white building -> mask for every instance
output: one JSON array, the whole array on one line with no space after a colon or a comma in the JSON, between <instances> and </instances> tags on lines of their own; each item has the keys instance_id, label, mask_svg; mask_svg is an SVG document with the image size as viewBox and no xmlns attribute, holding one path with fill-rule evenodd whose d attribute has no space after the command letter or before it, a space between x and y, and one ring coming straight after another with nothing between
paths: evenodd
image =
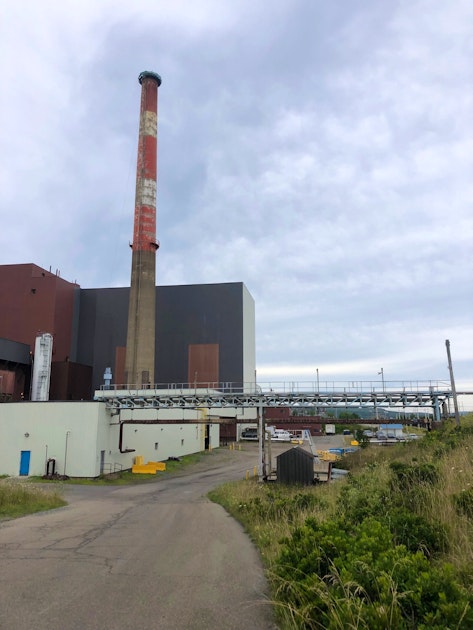
<instances>
[{"instance_id":1,"label":"white building","mask_svg":"<svg viewBox=\"0 0 473 630\"><path fill-rule=\"evenodd\" d=\"M119 422L113 410L107 409L104 402L21 402L0 405L0 474L15 475L45 475L48 460L54 460L56 472L73 477L97 477L102 473L131 468L135 456L142 455L145 461L165 461L170 457L177 457L219 446L219 424L211 423L204 410L121 410ZM170 424L156 423L159 419L162 423L168 420Z\"/></svg>"}]
</instances>

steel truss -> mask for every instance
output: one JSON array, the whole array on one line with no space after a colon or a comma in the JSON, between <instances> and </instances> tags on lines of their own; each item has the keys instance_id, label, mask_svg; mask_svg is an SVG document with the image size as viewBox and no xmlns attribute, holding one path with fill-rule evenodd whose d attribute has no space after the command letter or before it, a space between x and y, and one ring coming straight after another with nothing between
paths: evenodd
<instances>
[{"instance_id":1,"label":"steel truss","mask_svg":"<svg viewBox=\"0 0 473 630\"><path fill-rule=\"evenodd\" d=\"M341 407L418 408L429 407L434 409L436 418L440 416L440 408L453 395L443 382L432 386L430 380L428 387L419 382L409 383L410 387L403 386L398 389L390 388L382 392L373 388L369 391L357 390L356 385L334 387L327 391L301 391L297 388L282 387L278 392L270 388L266 389L260 386L245 387L225 384L209 387L185 388L169 385L164 389L103 389L95 393L95 400L105 402L109 409L188 409L205 408L210 409L282 407L300 408L328 408Z\"/></svg>"}]
</instances>

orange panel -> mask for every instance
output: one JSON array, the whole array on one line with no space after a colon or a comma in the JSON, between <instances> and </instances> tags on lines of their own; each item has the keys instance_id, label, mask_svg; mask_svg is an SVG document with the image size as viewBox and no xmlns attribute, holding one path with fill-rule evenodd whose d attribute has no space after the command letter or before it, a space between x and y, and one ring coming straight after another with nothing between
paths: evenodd
<instances>
[{"instance_id":1,"label":"orange panel","mask_svg":"<svg viewBox=\"0 0 473 630\"><path fill-rule=\"evenodd\" d=\"M219 344L190 344L188 347L188 381L190 385L200 384L206 385L219 383Z\"/></svg>"}]
</instances>

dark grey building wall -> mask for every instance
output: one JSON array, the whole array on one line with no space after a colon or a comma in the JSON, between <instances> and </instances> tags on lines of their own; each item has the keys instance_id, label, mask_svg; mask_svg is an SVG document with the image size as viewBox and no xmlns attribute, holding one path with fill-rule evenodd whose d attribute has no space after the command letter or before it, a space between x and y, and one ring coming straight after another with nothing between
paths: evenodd
<instances>
[{"instance_id":1,"label":"dark grey building wall","mask_svg":"<svg viewBox=\"0 0 473 630\"><path fill-rule=\"evenodd\" d=\"M156 381L162 383L188 382L188 344L219 344L219 380L226 382L243 382L243 283L226 283L221 284L193 285L158 287L157 293L156 344Z\"/></svg>"},{"instance_id":2,"label":"dark grey building wall","mask_svg":"<svg viewBox=\"0 0 473 630\"><path fill-rule=\"evenodd\" d=\"M106 367L114 369L116 346L126 346L129 288L107 288L103 289L81 289L80 296L80 309L78 326L77 362L92 366L93 370L92 382L94 390L99 388L103 381L103 374Z\"/></svg>"},{"instance_id":3,"label":"dark grey building wall","mask_svg":"<svg viewBox=\"0 0 473 630\"><path fill-rule=\"evenodd\" d=\"M18 342L12 341L8 339L0 338L0 361L10 362L13 364L31 365L30 349L29 345Z\"/></svg>"},{"instance_id":4,"label":"dark grey building wall","mask_svg":"<svg viewBox=\"0 0 473 630\"><path fill-rule=\"evenodd\" d=\"M156 287L156 368L155 379L157 383L188 383L188 345L193 344L219 344L219 369L220 381L241 383L243 379L243 282L231 283ZM93 366L93 389L98 389L103 382L103 374L106 366L114 367L116 347L126 346L129 288L107 288L103 289L80 289L79 319L76 323L77 337L77 362Z\"/></svg>"}]
</instances>

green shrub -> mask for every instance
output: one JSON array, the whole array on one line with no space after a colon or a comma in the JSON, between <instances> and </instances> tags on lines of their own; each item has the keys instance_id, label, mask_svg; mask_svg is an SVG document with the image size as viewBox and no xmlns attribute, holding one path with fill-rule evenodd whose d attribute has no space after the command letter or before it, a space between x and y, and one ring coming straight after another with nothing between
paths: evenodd
<instances>
[{"instance_id":1,"label":"green shrub","mask_svg":"<svg viewBox=\"0 0 473 630\"><path fill-rule=\"evenodd\" d=\"M319 524L315 519L307 519L304 526L296 529L291 537L285 540L275 568L275 573L279 599L291 610L295 627L338 629L349 627L373 629L395 629L473 628L473 617L468 593L456 579L452 568L448 565L433 566L421 551L411 552L403 545L396 545L388 527L375 519L368 519L356 524L343 519Z\"/></svg>"},{"instance_id":2,"label":"green shrub","mask_svg":"<svg viewBox=\"0 0 473 630\"><path fill-rule=\"evenodd\" d=\"M403 462L395 461L390 464L390 468L392 472L392 477L390 485L393 503L399 506L403 506L415 512L425 503L430 488L436 484L440 478L440 474L436 466L430 463L419 463L407 464Z\"/></svg>"},{"instance_id":3,"label":"green shrub","mask_svg":"<svg viewBox=\"0 0 473 630\"><path fill-rule=\"evenodd\" d=\"M395 544L404 545L409 551L414 552L419 550L424 552L427 557L441 552L445 552L448 548L448 533L445 527L439 522L432 522L423 517L414 513L403 507L390 509L385 515L383 522L389 527Z\"/></svg>"},{"instance_id":4,"label":"green shrub","mask_svg":"<svg viewBox=\"0 0 473 630\"><path fill-rule=\"evenodd\" d=\"M381 468L374 465L367 470L354 477L349 477L346 483L340 490L337 502L338 515L345 515L354 522L359 523L368 517L375 516L381 517L386 511L392 503L392 498L386 485L380 479Z\"/></svg>"},{"instance_id":5,"label":"green shrub","mask_svg":"<svg viewBox=\"0 0 473 630\"><path fill-rule=\"evenodd\" d=\"M395 461L390 464L390 468L393 473L394 477L393 487L402 492L406 490L410 490L413 484L426 484L433 485L438 482L440 476L438 469L435 465L430 463L412 464L407 464L399 461Z\"/></svg>"},{"instance_id":6,"label":"green shrub","mask_svg":"<svg viewBox=\"0 0 473 630\"><path fill-rule=\"evenodd\" d=\"M457 513L467 516L469 518L473 518L473 488L463 489L460 493L452 496L452 500L456 509Z\"/></svg>"}]
</instances>

